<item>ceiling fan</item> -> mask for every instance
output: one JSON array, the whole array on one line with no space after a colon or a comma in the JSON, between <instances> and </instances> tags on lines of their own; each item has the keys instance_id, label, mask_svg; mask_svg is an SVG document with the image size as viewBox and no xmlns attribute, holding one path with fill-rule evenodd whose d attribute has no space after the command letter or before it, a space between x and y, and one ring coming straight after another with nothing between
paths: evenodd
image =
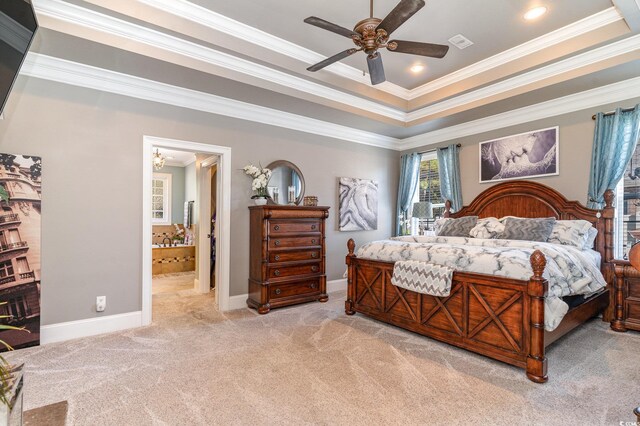
<instances>
[{"instance_id":1,"label":"ceiling fan","mask_svg":"<svg viewBox=\"0 0 640 426\"><path fill-rule=\"evenodd\" d=\"M398 40L389 41L389 37L393 32L422 8L426 5L424 0L401 0L391 12L382 20L373 16L373 0L370 0L370 17L360 21L355 26L353 31L314 16L306 18L304 22L352 39L357 47L348 49L307 68L308 71L315 72L333 63L341 60L359 51L364 51L367 55L367 61L372 84L375 85L386 81L381 55L378 49L385 48L392 52L404 53L439 58L444 57L449 50L449 46L444 45Z\"/></svg>"}]
</instances>

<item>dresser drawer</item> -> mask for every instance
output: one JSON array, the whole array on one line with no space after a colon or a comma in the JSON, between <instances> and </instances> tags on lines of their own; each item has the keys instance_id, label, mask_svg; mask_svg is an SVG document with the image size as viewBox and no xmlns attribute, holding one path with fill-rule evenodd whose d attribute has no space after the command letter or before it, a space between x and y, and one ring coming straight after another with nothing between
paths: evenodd
<instances>
[{"instance_id":1,"label":"dresser drawer","mask_svg":"<svg viewBox=\"0 0 640 426\"><path fill-rule=\"evenodd\" d=\"M636 322L640 322L640 300L636 301L632 301L627 299L626 304L627 319Z\"/></svg>"},{"instance_id":2,"label":"dresser drawer","mask_svg":"<svg viewBox=\"0 0 640 426\"><path fill-rule=\"evenodd\" d=\"M270 286L270 298L273 299L283 298L302 295L311 294L319 292L319 280L307 280L309 281L304 281L292 283L272 284Z\"/></svg>"},{"instance_id":3,"label":"dresser drawer","mask_svg":"<svg viewBox=\"0 0 640 426\"><path fill-rule=\"evenodd\" d=\"M640 300L640 279L634 278L628 278L626 279L627 289L627 297L631 297Z\"/></svg>"},{"instance_id":4,"label":"dresser drawer","mask_svg":"<svg viewBox=\"0 0 640 426\"><path fill-rule=\"evenodd\" d=\"M317 236L295 237L269 237L268 244L268 249L289 248L295 248L313 246L321 246L321 236L319 235Z\"/></svg>"},{"instance_id":5,"label":"dresser drawer","mask_svg":"<svg viewBox=\"0 0 640 426\"><path fill-rule=\"evenodd\" d=\"M319 260L321 257L321 251L319 249L315 250L293 251L287 252L269 252L269 263L289 262L294 261L298 261Z\"/></svg>"},{"instance_id":6,"label":"dresser drawer","mask_svg":"<svg viewBox=\"0 0 640 426\"><path fill-rule=\"evenodd\" d=\"M291 266L279 267L277 266L273 267L269 267L268 277L272 279L275 278L279 278L292 277L306 275L316 274L321 272L321 268L319 263L308 264Z\"/></svg>"},{"instance_id":7,"label":"dresser drawer","mask_svg":"<svg viewBox=\"0 0 640 426\"><path fill-rule=\"evenodd\" d=\"M280 234L287 233L299 233L320 232L320 220L313 220L285 221L273 220L269 222L269 231L270 235Z\"/></svg>"}]
</instances>

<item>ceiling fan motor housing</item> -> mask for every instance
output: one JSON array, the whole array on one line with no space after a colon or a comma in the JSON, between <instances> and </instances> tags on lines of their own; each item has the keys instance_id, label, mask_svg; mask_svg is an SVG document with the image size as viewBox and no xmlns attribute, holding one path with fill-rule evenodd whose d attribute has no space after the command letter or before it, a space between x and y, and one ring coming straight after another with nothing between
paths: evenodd
<instances>
[{"instance_id":1,"label":"ceiling fan motor housing","mask_svg":"<svg viewBox=\"0 0 640 426\"><path fill-rule=\"evenodd\" d=\"M387 32L383 29L377 29L377 28L382 20L378 18L371 17L358 22L354 28L354 31L360 35L359 37L354 35L352 38L353 42L368 55L374 55L380 47L384 47L388 40Z\"/></svg>"}]
</instances>

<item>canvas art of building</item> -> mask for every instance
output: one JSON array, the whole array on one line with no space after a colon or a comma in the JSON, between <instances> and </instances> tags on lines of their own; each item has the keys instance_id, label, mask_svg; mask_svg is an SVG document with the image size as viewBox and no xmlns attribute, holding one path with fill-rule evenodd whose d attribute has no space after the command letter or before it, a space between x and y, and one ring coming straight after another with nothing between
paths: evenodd
<instances>
[{"instance_id":1,"label":"canvas art of building","mask_svg":"<svg viewBox=\"0 0 640 426\"><path fill-rule=\"evenodd\" d=\"M0 330L0 340L14 348L18 348L38 345L40 338L40 276L41 262L40 258L41 244L41 157L0 154L0 191L5 197L0 203L1 210L0 219L0 324L12 326L23 330ZM4 346L0 344L0 350L7 350Z\"/></svg>"}]
</instances>

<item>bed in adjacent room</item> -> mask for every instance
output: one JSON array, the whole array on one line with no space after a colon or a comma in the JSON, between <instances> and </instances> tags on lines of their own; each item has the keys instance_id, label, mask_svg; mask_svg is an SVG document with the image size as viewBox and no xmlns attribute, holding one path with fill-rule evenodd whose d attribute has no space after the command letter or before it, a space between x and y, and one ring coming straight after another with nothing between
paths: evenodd
<instances>
[{"instance_id":1,"label":"bed in adjacent room","mask_svg":"<svg viewBox=\"0 0 640 426\"><path fill-rule=\"evenodd\" d=\"M453 214L447 213L448 219L440 224L447 230L434 237L401 237L365 244L356 251L353 239L348 244L348 290L345 310L347 314L359 313L490 357L525 369L529 379L535 382L547 382L547 361L545 347L589 319L604 312L609 303L608 281L613 255L613 192L606 193L606 208L593 210L568 200L554 190L538 183L523 181L513 181L496 185L483 192L468 206Z\"/></svg>"}]
</instances>

